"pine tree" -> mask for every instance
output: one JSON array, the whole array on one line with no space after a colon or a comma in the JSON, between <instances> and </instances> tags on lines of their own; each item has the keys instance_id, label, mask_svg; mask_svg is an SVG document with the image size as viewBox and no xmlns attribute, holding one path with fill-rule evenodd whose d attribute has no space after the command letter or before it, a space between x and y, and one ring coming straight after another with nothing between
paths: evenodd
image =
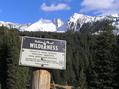
<instances>
[{"instance_id":1,"label":"pine tree","mask_svg":"<svg viewBox=\"0 0 119 89\"><path fill-rule=\"evenodd\" d=\"M7 45L8 55L6 59L7 66L8 68L6 72L7 72L7 80L6 84L7 84L6 88L9 89L27 89L27 81L28 71L29 69L24 67L24 68L19 66L18 64L20 51L20 38L16 31L11 29L10 31L6 33L6 37L4 38L6 38L6 42L5 42Z\"/></svg>"},{"instance_id":2,"label":"pine tree","mask_svg":"<svg viewBox=\"0 0 119 89\"><path fill-rule=\"evenodd\" d=\"M113 63L114 63L114 76L115 74L113 81L114 84L113 85L114 89L118 89L119 87L119 36L116 36L117 40L116 38L116 45L115 43L114 47L112 51L112 55L114 59L115 59Z\"/></svg>"},{"instance_id":3,"label":"pine tree","mask_svg":"<svg viewBox=\"0 0 119 89\"><path fill-rule=\"evenodd\" d=\"M105 22L105 26L103 27L102 28L102 32L98 35L96 39L97 39L96 45L98 45L94 48L96 48L95 51L95 66L96 64L95 69L96 74L98 74L97 77L98 81L97 82L97 88L102 89L113 89L113 79L114 75L113 70L113 63L112 52L113 46L115 42L115 38L112 32L113 28L109 23Z\"/></svg>"}]
</instances>

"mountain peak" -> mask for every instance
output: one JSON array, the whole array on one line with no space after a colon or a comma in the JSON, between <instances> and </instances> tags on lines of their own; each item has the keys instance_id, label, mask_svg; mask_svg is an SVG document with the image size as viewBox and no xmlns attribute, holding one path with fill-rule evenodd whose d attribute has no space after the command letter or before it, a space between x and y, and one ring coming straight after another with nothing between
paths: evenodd
<instances>
[{"instance_id":1,"label":"mountain peak","mask_svg":"<svg viewBox=\"0 0 119 89\"><path fill-rule=\"evenodd\" d=\"M54 23L53 24L51 20L44 19L40 19L40 20L32 24L27 28L26 27L25 31L42 31L51 32L55 32L56 31L56 27Z\"/></svg>"},{"instance_id":2,"label":"mountain peak","mask_svg":"<svg viewBox=\"0 0 119 89\"><path fill-rule=\"evenodd\" d=\"M111 20L114 22L112 24L117 27L119 27L119 14L114 14L99 16L89 16L78 13L74 13L70 18L68 24L69 28L74 30L75 31L80 30L80 29L84 23L93 22L99 21L105 19Z\"/></svg>"},{"instance_id":3,"label":"mountain peak","mask_svg":"<svg viewBox=\"0 0 119 89\"><path fill-rule=\"evenodd\" d=\"M62 26L63 24L64 26L64 23L61 19L57 18L58 19L54 19L53 22L56 26L58 28Z\"/></svg>"},{"instance_id":4,"label":"mountain peak","mask_svg":"<svg viewBox=\"0 0 119 89\"><path fill-rule=\"evenodd\" d=\"M41 18L41 19L36 22L40 23L51 23L53 21L50 20Z\"/></svg>"},{"instance_id":5,"label":"mountain peak","mask_svg":"<svg viewBox=\"0 0 119 89\"><path fill-rule=\"evenodd\" d=\"M88 19L86 20L90 19L90 20L94 17L90 16L89 16L77 13L74 13L73 16L71 16L69 21L72 22L77 23L77 20L85 20Z\"/></svg>"},{"instance_id":6,"label":"mountain peak","mask_svg":"<svg viewBox=\"0 0 119 89\"><path fill-rule=\"evenodd\" d=\"M8 22L0 21L0 26L5 26L9 28L15 28L20 30L21 31L39 31L54 32L63 32L67 30L69 28L74 30L75 31L80 30L81 26L85 23L91 22L95 22L103 19L108 19L113 21L112 25L113 25L119 28L119 14L113 14L98 16L90 16L78 13L74 13L69 19L70 20L66 23L65 23L60 19L59 18L52 20L45 19L41 18L41 19L32 24L18 24L10 22Z\"/></svg>"}]
</instances>

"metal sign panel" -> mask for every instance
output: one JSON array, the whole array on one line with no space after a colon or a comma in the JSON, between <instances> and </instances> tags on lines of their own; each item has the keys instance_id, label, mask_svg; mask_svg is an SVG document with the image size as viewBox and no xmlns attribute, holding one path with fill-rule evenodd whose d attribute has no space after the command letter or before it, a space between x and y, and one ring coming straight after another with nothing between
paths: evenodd
<instances>
[{"instance_id":1,"label":"metal sign panel","mask_svg":"<svg viewBox=\"0 0 119 89\"><path fill-rule=\"evenodd\" d=\"M21 49L20 56L19 64L21 65L35 67L45 68L56 69L66 69L66 41L62 40L51 39L43 38L30 37L24 36L26 37L22 37Z\"/></svg>"}]
</instances>

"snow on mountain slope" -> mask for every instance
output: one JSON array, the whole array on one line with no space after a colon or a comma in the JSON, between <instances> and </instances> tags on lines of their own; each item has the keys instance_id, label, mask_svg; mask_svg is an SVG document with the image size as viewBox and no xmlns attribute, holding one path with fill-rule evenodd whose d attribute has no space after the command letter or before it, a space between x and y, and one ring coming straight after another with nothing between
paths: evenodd
<instances>
[{"instance_id":1,"label":"snow on mountain slope","mask_svg":"<svg viewBox=\"0 0 119 89\"><path fill-rule=\"evenodd\" d=\"M115 27L119 28L119 14L114 14L102 16L89 16L77 13L74 13L74 15L70 17L68 24L68 26L69 28L74 30L75 31L79 30L84 23L93 22L94 22L105 19L112 20L113 21L112 25L117 26Z\"/></svg>"},{"instance_id":2,"label":"snow on mountain slope","mask_svg":"<svg viewBox=\"0 0 119 89\"><path fill-rule=\"evenodd\" d=\"M27 31L41 31L54 32L56 31L56 26L53 22L52 24L52 21L44 19L40 19L40 20L34 23L24 30Z\"/></svg>"},{"instance_id":3,"label":"snow on mountain slope","mask_svg":"<svg viewBox=\"0 0 119 89\"><path fill-rule=\"evenodd\" d=\"M74 13L74 15L70 17L69 22L69 23L72 22L77 23L78 20L82 25L85 21L85 23L93 21L94 18L91 16L84 15L82 14Z\"/></svg>"},{"instance_id":4,"label":"snow on mountain slope","mask_svg":"<svg viewBox=\"0 0 119 89\"><path fill-rule=\"evenodd\" d=\"M80 28L84 23L91 22L95 19L93 17L81 14L75 13L74 14L74 15L70 17L69 21L68 22L68 26L70 29L74 29L76 32L78 28L77 29L77 25L80 25Z\"/></svg>"},{"instance_id":5,"label":"snow on mountain slope","mask_svg":"<svg viewBox=\"0 0 119 89\"><path fill-rule=\"evenodd\" d=\"M23 31L31 24L18 24L10 22L8 22L0 21L0 26L4 26L10 28L15 28L21 31Z\"/></svg>"},{"instance_id":6,"label":"snow on mountain slope","mask_svg":"<svg viewBox=\"0 0 119 89\"><path fill-rule=\"evenodd\" d=\"M26 27L25 31L40 31L53 32L57 32L57 31L57 30L64 25L64 22L60 19L54 19L53 21L45 19L40 19L40 20L32 24L27 28ZM62 31L58 31L59 32L63 32Z\"/></svg>"},{"instance_id":7,"label":"snow on mountain slope","mask_svg":"<svg viewBox=\"0 0 119 89\"><path fill-rule=\"evenodd\" d=\"M63 21L59 20L61 19L56 19L53 21L45 19L40 19L40 20L34 23L24 30L27 31L41 31L52 32L56 32L58 28L62 26L64 24Z\"/></svg>"},{"instance_id":8,"label":"snow on mountain slope","mask_svg":"<svg viewBox=\"0 0 119 89\"><path fill-rule=\"evenodd\" d=\"M53 23L55 24L57 28L58 28L64 25L64 23L61 19L57 18L59 19L54 19Z\"/></svg>"},{"instance_id":9,"label":"snow on mountain slope","mask_svg":"<svg viewBox=\"0 0 119 89\"><path fill-rule=\"evenodd\" d=\"M32 24L15 24L17 23L8 22L0 21L0 26L5 26L9 28L15 28L21 31L40 31L53 32L57 32L57 30L59 28L64 25L64 22L60 19L54 19L53 21L45 19L40 19L40 20ZM62 31L58 31L59 32L64 32Z\"/></svg>"},{"instance_id":10,"label":"snow on mountain slope","mask_svg":"<svg viewBox=\"0 0 119 89\"><path fill-rule=\"evenodd\" d=\"M5 26L9 28L15 28L20 30L21 31L39 31L54 32L64 32L68 29L73 29L75 31L80 30L81 26L85 23L91 22L95 22L103 19L108 19L113 21L112 25L116 26L119 30L119 14L114 14L102 16L90 16L82 14L77 13L73 13L75 14L73 15L69 18L69 21L65 23L60 19L58 18L59 19L49 20L45 19L41 19L38 21L32 24L19 24L8 22L0 21L0 26ZM119 31L118 32L119 34Z\"/></svg>"}]
</instances>

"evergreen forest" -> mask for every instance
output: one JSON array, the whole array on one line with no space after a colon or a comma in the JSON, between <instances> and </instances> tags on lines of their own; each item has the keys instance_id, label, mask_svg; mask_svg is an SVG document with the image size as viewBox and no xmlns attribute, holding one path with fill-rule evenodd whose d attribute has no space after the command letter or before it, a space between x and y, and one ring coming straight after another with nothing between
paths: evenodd
<instances>
[{"instance_id":1,"label":"evergreen forest","mask_svg":"<svg viewBox=\"0 0 119 89\"><path fill-rule=\"evenodd\" d=\"M31 89L31 82L32 72L33 68L29 67L27 67L19 66L19 62L20 52L21 41L20 37L22 36L26 36L44 38L48 38L66 40L67 42L66 63L66 70L58 70L54 69L52 70L48 70L51 72L52 76L52 81L58 84L65 85L69 85L73 86L74 89L119 89L119 36L114 34L113 33L113 32L116 28L112 26L110 21L104 20L103 21L99 21L91 23L87 23L82 26L79 31L75 31L72 29L68 29L67 33L44 32L26 32L28 31L21 32L17 29L9 28L2 26L0 28L0 89Z\"/></svg>"}]
</instances>

